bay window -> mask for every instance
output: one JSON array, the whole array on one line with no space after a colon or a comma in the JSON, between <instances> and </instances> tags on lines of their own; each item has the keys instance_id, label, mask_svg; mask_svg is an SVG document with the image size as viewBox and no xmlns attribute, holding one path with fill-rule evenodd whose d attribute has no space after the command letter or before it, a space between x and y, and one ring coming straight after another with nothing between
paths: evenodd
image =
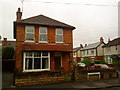
<instances>
[{"instance_id":1,"label":"bay window","mask_svg":"<svg viewBox=\"0 0 120 90\"><path fill-rule=\"evenodd\" d=\"M34 71L39 70L37 71L44 70L49 70L50 68L50 64L49 66L50 62L50 53L48 52L42 52L38 51L40 52L24 52L24 57L23 70L26 71Z\"/></svg>"}]
</instances>

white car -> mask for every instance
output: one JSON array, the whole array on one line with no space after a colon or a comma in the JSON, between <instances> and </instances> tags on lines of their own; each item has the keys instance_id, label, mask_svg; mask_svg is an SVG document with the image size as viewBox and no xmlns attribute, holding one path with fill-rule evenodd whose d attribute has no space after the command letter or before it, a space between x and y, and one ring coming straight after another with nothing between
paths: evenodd
<instances>
[{"instance_id":1,"label":"white car","mask_svg":"<svg viewBox=\"0 0 120 90\"><path fill-rule=\"evenodd\" d=\"M85 63L78 63L77 65L80 67L85 67L86 66Z\"/></svg>"}]
</instances>

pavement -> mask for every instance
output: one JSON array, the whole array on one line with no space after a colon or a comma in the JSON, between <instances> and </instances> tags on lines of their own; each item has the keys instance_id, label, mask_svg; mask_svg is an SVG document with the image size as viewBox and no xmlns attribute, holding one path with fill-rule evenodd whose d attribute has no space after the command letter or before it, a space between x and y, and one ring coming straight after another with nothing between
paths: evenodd
<instances>
[{"instance_id":1,"label":"pavement","mask_svg":"<svg viewBox=\"0 0 120 90\"><path fill-rule=\"evenodd\" d=\"M27 88L25 89L30 88L28 89L33 88L42 88L40 89L45 88L52 88L50 89L55 88L53 89L58 88L62 88L60 89L64 88L63 89L65 88L68 89L66 88L77 89L101 89L105 90L105 88L109 88L116 87L120 89L120 78L116 78L104 80L89 81L72 81L60 83L54 84L37 85L31 86L17 87L13 86L13 74L11 73L3 73L3 75L2 80L3 78L2 85L3 87L1 88L16 88L16 89L20 88L18 89L22 88L20 89ZM114 88L113 90L115 90Z\"/></svg>"}]
</instances>

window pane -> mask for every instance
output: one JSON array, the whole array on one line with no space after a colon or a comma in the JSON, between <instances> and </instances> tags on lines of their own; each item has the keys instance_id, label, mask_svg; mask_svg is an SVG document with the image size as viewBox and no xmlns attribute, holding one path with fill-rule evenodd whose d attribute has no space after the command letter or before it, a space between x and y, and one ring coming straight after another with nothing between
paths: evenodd
<instances>
[{"instance_id":1,"label":"window pane","mask_svg":"<svg viewBox=\"0 0 120 90\"><path fill-rule=\"evenodd\" d=\"M47 41L47 35L45 34L40 34L40 41Z\"/></svg>"},{"instance_id":2,"label":"window pane","mask_svg":"<svg viewBox=\"0 0 120 90\"><path fill-rule=\"evenodd\" d=\"M41 57L41 52L34 52L34 57Z\"/></svg>"},{"instance_id":3,"label":"window pane","mask_svg":"<svg viewBox=\"0 0 120 90\"><path fill-rule=\"evenodd\" d=\"M40 69L41 67L41 61L40 60L42 59L38 58L35 58L34 61L34 69Z\"/></svg>"},{"instance_id":4,"label":"window pane","mask_svg":"<svg viewBox=\"0 0 120 90\"><path fill-rule=\"evenodd\" d=\"M32 52L26 52L26 56L28 57L32 57Z\"/></svg>"},{"instance_id":5,"label":"window pane","mask_svg":"<svg viewBox=\"0 0 120 90\"><path fill-rule=\"evenodd\" d=\"M61 35L57 35L56 40L58 42L63 42L63 36Z\"/></svg>"},{"instance_id":6,"label":"window pane","mask_svg":"<svg viewBox=\"0 0 120 90\"><path fill-rule=\"evenodd\" d=\"M48 69L48 58L42 58L42 69Z\"/></svg>"},{"instance_id":7,"label":"window pane","mask_svg":"<svg viewBox=\"0 0 120 90\"><path fill-rule=\"evenodd\" d=\"M40 27L40 34L43 33L47 33L47 28L45 27Z\"/></svg>"},{"instance_id":8,"label":"window pane","mask_svg":"<svg viewBox=\"0 0 120 90\"><path fill-rule=\"evenodd\" d=\"M63 29L61 28L57 28L56 30L57 32L57 36L59 34L63 34Z\"/></svg>"},{"instance_id":9,"label":"window pane","mask_svg":"<svg viewBox=\"0 0 120 90\"><path fill-rule=\"evenodd\" d=\"M26 58L25 61L25 69L32 69L32 58Z\"/></svg>"},{"instance_id":10,"label":"window pane","mask_svg":"<svg viewBox=\"0 0 120 90\"><path fill-rule=\"evenodd\" d=\"M34 33L34 27L32 26L26 26L26 32Z\"/></svg>"},{"instance_id":11,"label":"window pane","mask_svg":"<svg viewBox=\"0 0 120 90\"><path fill-rule=\"evenodd\" d=\"M26 40L30 40L33 41L34 39L34 34L26 33Z\"/></svg>"},{"instance_id":12,"label":"window pane","mask_svg":"<svg viewBox=\"0 0 120 90\"><path fill-rule=\"evenodd\" d=\"M44 52L43 51L42 56L48 56L48 52Z\"/></svg>"}]
</instances>

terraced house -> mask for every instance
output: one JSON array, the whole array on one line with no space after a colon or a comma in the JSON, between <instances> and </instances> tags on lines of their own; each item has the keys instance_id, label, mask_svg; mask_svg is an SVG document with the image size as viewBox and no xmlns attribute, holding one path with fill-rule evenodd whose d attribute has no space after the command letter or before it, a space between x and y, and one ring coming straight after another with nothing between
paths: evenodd
<instances>
[{"instance_id":1,"label":"terraced house","mask_svg":"<svg viewBox=\"0 0 120 90\"><path fill-rule=\"evenodd\" d=\"M104 57L105 61L109 64L112 64L113 62L120 61L120 36L119 38L115 38L115 39L110 41L110 39L107 44L103 46L104 52Z\"/></svg>"},{"instance_id":2,"label":"terraced house","mask_svg":"<svg viewBox=\"0 0 120 90\"><path fill-rule=\"evenodd\" d=\"M103 47L105 45L104 40L101 36L100 38L100 41L95 43L92 43L88 45L85 45L85 47L81 49L80 48L81 54L81 60L86 59L84 58L89 58L91 61L92 62L94 63L94 60L103 60L104 59L103 55L104 56L102 45Z\"/></svg>"},{"instance_id":3,"label":"terraced house","mask_svg":"<svg viewBox=\"0 0 120 90\"><path fill-rule=\"evenodd\" d=\"M18 71L25 72L34 72L51 71L56 71L60 69L61 67L64 68L64 69L66 73L69 72L73 65L72 59L73 43L73 37L72 32L75 28L75 27L50 18L46 16L42 15L40 15L32 17L25 19L21 19L22 13L20 10L20 8L18 8L16 21L14 21L14 39L16 39L16 68Z\"/></svg>"}]
</instances>

